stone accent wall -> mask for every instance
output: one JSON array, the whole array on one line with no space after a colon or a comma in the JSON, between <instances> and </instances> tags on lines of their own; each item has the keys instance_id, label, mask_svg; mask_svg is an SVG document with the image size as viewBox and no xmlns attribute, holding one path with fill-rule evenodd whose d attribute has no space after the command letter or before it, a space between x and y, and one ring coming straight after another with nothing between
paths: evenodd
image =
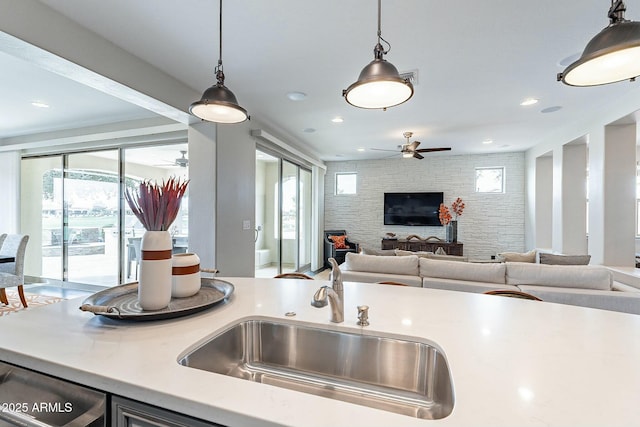
<instances>
[{"instance_id":1,"label":"stone accent wall","mask_svg":"<svg viewBox=\"0 0 640 427\"><path fill-rule=\"evenodd\" d=\"M379 249L381 238L388 232L393 232L402 238L414 233L423 238L433 235L445 239L445 228L437 226L433 227L384 226L383 221L383 193L388 192L444 192L444 204L449 206L458 197L462 198L466 206L464 213L458 220L458 241L464 244L464 254L471 259L487 259L501 251L524 251L525 185L524 152L470 155L426 155L424 159L395 159L331 162L327 162L327 171L325 179L325 229L346 229L351 239L367 247ZM475 167L505 167L505 194L475 193ZM357 172L357 195L335 195L335 176L336 172Z\"/></svg>"}]
</instances>

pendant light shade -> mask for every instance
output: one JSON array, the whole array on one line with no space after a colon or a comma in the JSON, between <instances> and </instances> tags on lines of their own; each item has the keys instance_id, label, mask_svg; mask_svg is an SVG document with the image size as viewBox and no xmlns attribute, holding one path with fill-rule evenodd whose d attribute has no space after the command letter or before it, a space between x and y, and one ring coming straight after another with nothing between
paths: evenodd
<instances>
[{"instance_id":1,"label":"pendant light shade","mask_svg":"<svg viewBox=\"0 0 640 427\"><path fill-rule=\"evenodd\" d=\"M592 38L585 48L580 58L566 68L564 72L558 74L557 79L568 85L575 86L591 86L607 84L627 80L632 80L640 75L640 23L624 19L625 6L622 0L613 0L608 15L611 24Z\"/></svg>"},{"instance_id":2,"label":"pendant light shade","mask_svg":"<svg viewBox=\"0 0 640 427\"><path fill-rule=\"evenodd\" d=\"M249 118L246 110L240 106L233 92L224 85L224 75L222 78L218 78L218 83L205 90L200 100L191 104L189 109L190 113L203 120L220 123L241 123Z\"/></svg>"},{"instance_id":3,"label":"pendant light shade","mask_svg":"<svg viewBox=\"0 0 640 427\"><path fill-rule=\"evenodd\" d=\"M391 49L385 51L382 45L381 40L388 44L381 36L381 0L378 0L378 42L374 49L374 60L364 67L359 76L358 80L343 91L343 95L348 103L359 108L372 109L384 109L404 103L413 96L414 90L410 80L402 78L394 65L384 59L384 55Z\"/></svg>"},{"instance_id":4,"label":"pendant light shade","mask_svg":"<svg viewBox=\"0 0 640 427\"><path fill-rule=\"evenodd\" d=\"M199 101L192 103L189 108L190 113L202 120L219 123L239 123L249 119L247 111L239 105L237 99L231 90L224 85L225 78L222 63L222 0L220 0L219 48L219 59L215 71L217 83L206 90Z\"/></svg>"}]
</instances>

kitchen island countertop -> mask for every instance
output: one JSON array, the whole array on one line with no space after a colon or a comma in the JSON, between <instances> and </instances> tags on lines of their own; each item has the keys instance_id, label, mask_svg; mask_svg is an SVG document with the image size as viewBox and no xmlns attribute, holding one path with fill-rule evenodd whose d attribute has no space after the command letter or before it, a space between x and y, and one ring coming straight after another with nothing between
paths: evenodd
<instances>
[{"instance_id":1,"label":"kitchen island countertop","mask_svg":"<svg viewBox=\"0 0 640 427\"><path fill-rule=\"evenodd\" d=\"M640 316L580 307L459 292L345 282L345 323L336 324L329 322L329 308L317 309L309 304L315 289L329 282L285 279L221 278L236 285L230 301L200 313L176 319L141 322L123 322L79 311L82 298L26 310L0 318L0 356L1 360L132 399L227 426L357 426L544 426L627 426L640 423ZM424 420L181 366L177 360L188 350L243 318L266 318L358 333L364 329L357 325L357 305L368 304L370 324L363 333L412 339L433 344L445 353L453 379L455 404L452 414L441 420ZM284 315L295 311L293 319Z\"/></svg>"}]
</instances>

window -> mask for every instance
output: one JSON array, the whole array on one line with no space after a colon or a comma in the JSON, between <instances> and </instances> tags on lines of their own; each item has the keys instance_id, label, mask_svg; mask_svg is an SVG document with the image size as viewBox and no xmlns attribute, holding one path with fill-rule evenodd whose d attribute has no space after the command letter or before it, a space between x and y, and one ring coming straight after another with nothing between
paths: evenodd
<instances>
[{"instance_id":1,"label":"window","mask_svg":"<svg viewBox=\"0 0 640 427\"><path fill-rule=\"evenodd\" d=\"M335 194L339 195L356 194L357 174L353 172L347 173L336 173L335 186Z\"/></svg>"},{"instance_id":2,"label":"window","mask_svg":"<svg viewBox=\"0 0 640 427\"><path fill-rule=\"evenodd\" d=\"M504 193L504 167L492 167L488 168L476 168L476 173L475 184L476 192L487 193Z\"/></svg>"}]
</instances>

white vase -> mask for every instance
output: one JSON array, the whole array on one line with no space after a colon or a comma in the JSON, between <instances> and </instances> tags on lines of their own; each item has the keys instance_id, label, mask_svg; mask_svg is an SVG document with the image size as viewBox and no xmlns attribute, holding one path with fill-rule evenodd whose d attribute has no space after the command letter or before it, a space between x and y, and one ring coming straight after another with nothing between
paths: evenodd
<instances>
[{"instance_id":1,"label":"white vase","mask_svg":"<svg viewBox=\"0 0 640 427\"><path fill-rule=\"evenodd\" d=\"M141 260L139 268L138 299L140 306L143 310L159 310L167 307L171 299L172 271L172 240L169 231L146 231L143 236L141 242Z\"/></svg>"},{"instance_id":2,"label":"white vase","mask_svg":"<svg viewBox=\"0 0 640 427\"><path fill-rule=\"evenodd\" d=\"M193 296L199 291L201 286L200 267L200 258L194 253L183 253L173 255L172 262L172 290L171 295L175 298L181 298Z\"/></svg>"}]
</instances>

